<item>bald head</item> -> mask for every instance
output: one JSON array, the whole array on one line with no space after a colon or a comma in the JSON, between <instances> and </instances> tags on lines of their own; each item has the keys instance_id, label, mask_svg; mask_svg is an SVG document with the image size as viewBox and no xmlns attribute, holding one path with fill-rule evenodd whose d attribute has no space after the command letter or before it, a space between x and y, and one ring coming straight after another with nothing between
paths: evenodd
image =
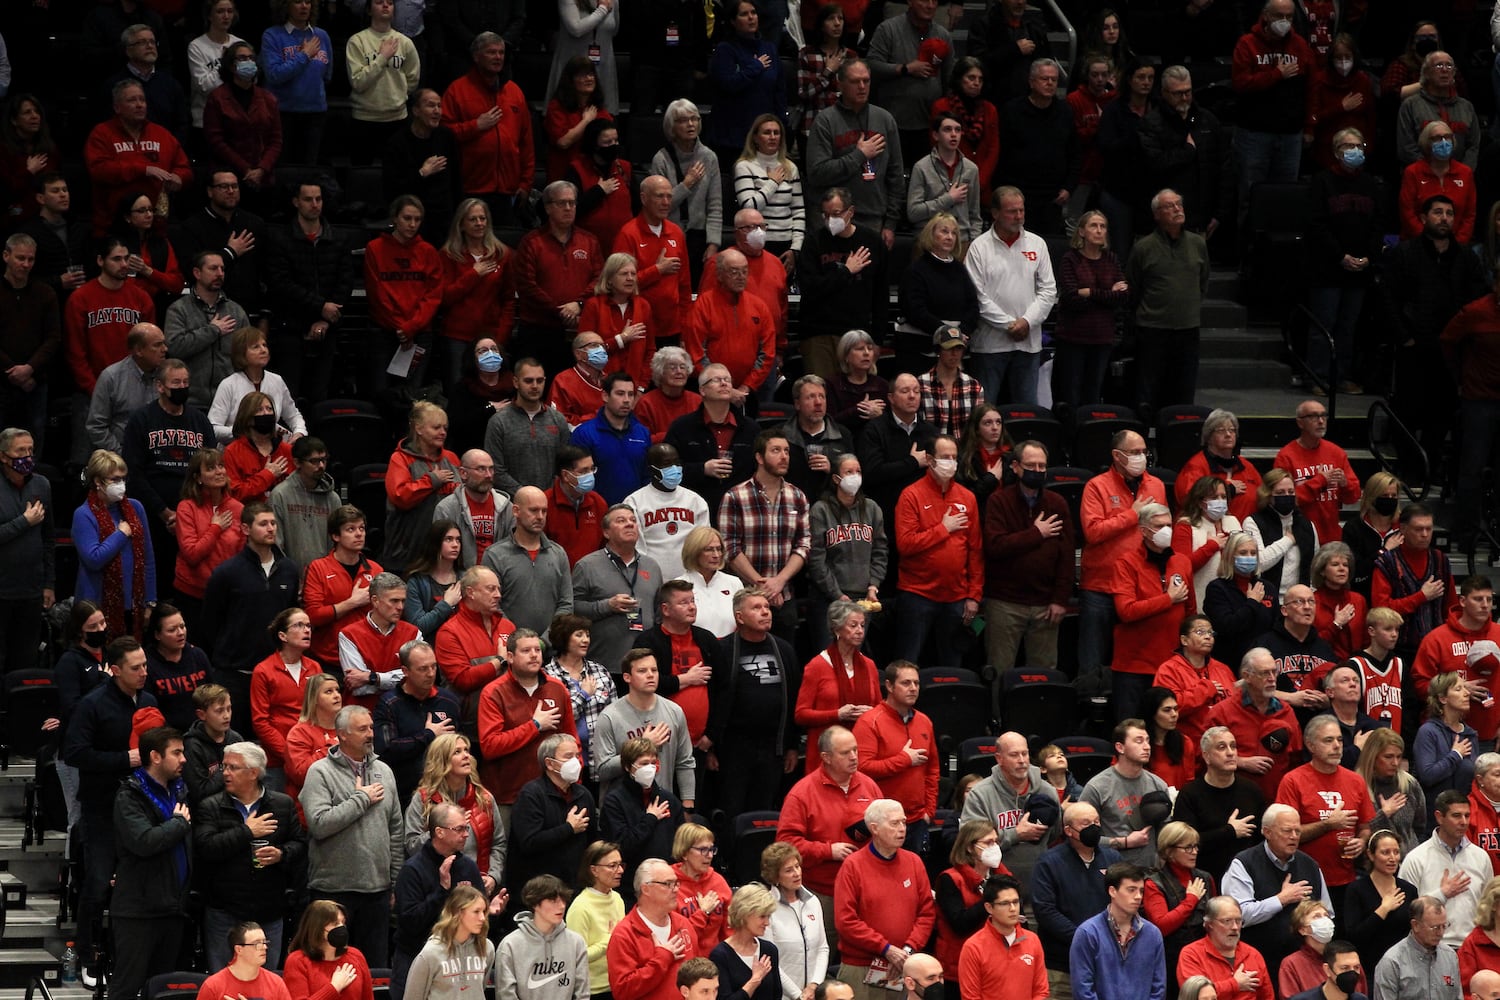
<instances>
[{"instance_id":1,"label":"bald head","mask_svg":"<svg viewBox=\"0 0 1500 1000\"><path fill-rule=\"evenodd\" d=\"M660 224L668 215L671 209L672 183L661 175L650 175L641 182L640 189L642 216L650 223L654 225Z\"/></svg>"},{"instance_id":2,"label":"bald head","mask_svg":"<svg viewBox=\"0 0 1500 1000\"><path fill-rule=\"evenodd\" d=\"M494 467L492 458L487 451L478 448L467 450L461 457L460 477L464 486L471 494L482 497L492 491Z\"/></svg>"},{"instance_id":3,"label":"bald head","mask_svg":"<svg viewBox=\"0 0 1500 1000\"><path fill-rule=\"evenodd\" d=\"M903 972L909 993L914 992L912 986L921 987L925 997L928 988L934 985L942 977L942 965L935 957L924 953L917 952L910 955L904 963Z\"/></svg>"},{"instance_id":4,"label":"bald head","mask_svg":"<svg viewBox=\"0 0 1500 1000\"><path fill-rule=\"evenodd\" d=\"M536 486L527 485L518 488L513 498L515 504L540 502L545 505L548 501L545 492Z\"/></svg>"},{"instance_id":5,"label":"bald head","mask_svg":"<svg viewBox=\"0 0 1500 1000\"><path fill-rule=\"evenodd\" d=\"M1489 969L1481 969L1474 974L1469 983L1469 992L1473 1000L1500 1000L1500 973Z\"/></svg>"},{"instance_id":6,"label":"bald head","mask_svg":"<svg viewBox=\"0 0 1500 1000\"><path fill-rule=\"evenodd\" d=\"M736 296L744 291L748 283L749 265L747 256L736 248L731 247L720 252L716 259L716 279L723 290Z\"/></svg>"}]
</instances>

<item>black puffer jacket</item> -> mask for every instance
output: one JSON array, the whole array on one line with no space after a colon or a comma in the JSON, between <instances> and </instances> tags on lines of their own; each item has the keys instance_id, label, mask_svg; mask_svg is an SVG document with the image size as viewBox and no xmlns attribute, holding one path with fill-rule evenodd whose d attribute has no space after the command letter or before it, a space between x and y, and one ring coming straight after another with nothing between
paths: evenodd
<instances>
[{"instance_id":1,"label":"black puffer jacket","mask_svg":"<svg viewBox=\"0 0 1500 1000\"><path fill-rule=\"evenodd\" d=\"M193 807L194 849L200 872L198 886L210 907L228 911L238 920L279 920L285 909L285 890L302 885L305 875L307 836L291 797L266 789L253 811L257 815L271 814L276 820L276 830L256 839L242 817L237 804L227 791L219 791ZM252 862L251 840L263 839L284 852L280 862L257 868Z\"/></svg>"}]
</instances>

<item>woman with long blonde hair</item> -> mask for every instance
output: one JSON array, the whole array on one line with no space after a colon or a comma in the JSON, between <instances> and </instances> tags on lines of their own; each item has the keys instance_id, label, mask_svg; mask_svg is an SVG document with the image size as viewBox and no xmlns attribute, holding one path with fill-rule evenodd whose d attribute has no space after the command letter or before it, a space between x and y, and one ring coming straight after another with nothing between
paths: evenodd
<instances>
[{"instance_id":1,"label":"woman with long blonde hair","mask_svg":"<svg viewBox=\"0 0 1500 1000\"><path fill-rule=\"evenodd\" d=\"M450 803L467 811L470 830L462 852L475 862L484 878L486 894L493 893L503 876L506 851L506 837L496 801L478 780L477 769L468 737L458 733L438 735L428 747L419 784L408 805L405 816L405 847L408 855L414 854L427 839L428 822L432 808L441 803Z\"/></svg>"},{"instance_id":2,"label":"woman with long blonde hair","mask_svg":"<svg viewBox=\"0 0 1500 1000\"><path fill-rule=\"evenodd\" d=\"M495 235L488 205L480 198L466 198L457 205L445 242L439 254L443 267L443 317L434 345L438 375L449 396L462 376L464 358L478 337L492 336L502 349L509 342L516 306L512 251Z\"/></svg>"},{"instance_id":3,"label":"woman with long blonde hair","mask_svg":"<svg viewBox=\"0 0 1500 1000\"><path fill-rule=\"evenodd\" d=\"M1365 782L1376 811L1371 831L1390 830L1400 839L1403 856L1425 839L1428 812L1424 792L1415 777L1400 766L1406 745L1403 737L1395 730L1382 726L1368 733L1356 765L1356 771Z\"/></svg>"},{"instance_id":4,"label":"woman with long blonde hair","mask_svg":"<svg viewBox=\"0 0 1500 1000\"><path fill-rule=\"evenodd\" d=\"M407 975L404 996L408 1000L424 1000L435 993L442 996L457 996L461 991L472 989L482 992L489 970L493 949L488 940L489 904L484 894L475 887L465 884L454 888L445 902L442 913L424 947L413 961Z\"/></svg>"},{"instance_id":5,"label":"woman with long blonde hair","mask_svg":"<svg viewBox=\"0 0 1500 1000\"><path fill-rule=\"evenodd\" d=\"M334 720L342 705L342 694L338 678L326 673L314 673L304 691L303 707L297 722L287 734L285 761L287 792L296 802L308 770L315 762L327 756L328 752L338 741Z\"/></svg>"}]
</instances>

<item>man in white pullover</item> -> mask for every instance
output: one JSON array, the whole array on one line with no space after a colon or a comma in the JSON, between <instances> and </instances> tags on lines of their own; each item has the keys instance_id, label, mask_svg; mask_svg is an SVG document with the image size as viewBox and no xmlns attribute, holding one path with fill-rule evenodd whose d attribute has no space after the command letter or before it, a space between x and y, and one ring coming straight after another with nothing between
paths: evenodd
<instances>
[{"instance_id":1,"label":"man in white pullover","mask_svg":"<svg viewBox=\"0 0 1500 1000\"><path fill-rule=\"evenodd\" d=\"M980 323L969 345L971 372L980 381L986 399L1035 405L1041 352L1041 325L1058 299L1048 247L1042 238L1025 230L1025 200L1021 191L1012 185L996 188L992 200L994 227L971 244L965 263L979 297Z\"/></svg>"}]
</instances>

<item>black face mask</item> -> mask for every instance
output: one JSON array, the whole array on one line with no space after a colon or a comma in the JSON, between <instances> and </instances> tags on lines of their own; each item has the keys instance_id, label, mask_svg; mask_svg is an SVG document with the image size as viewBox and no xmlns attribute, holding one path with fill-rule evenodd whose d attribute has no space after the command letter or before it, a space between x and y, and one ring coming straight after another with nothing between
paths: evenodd
<instances>
[{"instance_id":1,"label":"black face mask","mask_svg":"<svg viewBox=\"0 0 1500 1000\"><path fill-rule=\"evenodd\" d=\"M614 163L618 156L618 147L610 146L612 147L601 147L596 150L594 155L597 161L601 164L608 165Z\"/></svg>"},{"instance_id":2,"label":"black face mask","mask_svg":"<svg viewBox=\"0 0 1500 1000\"><path fill-rule=\"evenodd\" d=\"M328 945L337 951L342 952L349 945L349 930L347 925L340 925L328 930L326 937Z\"/></svg>"},{"instance_id":3,"label":"black face mask","mask_svg":"<svg viewBox=\"0 0 1500 1000\"><path fill-rule=\"evenodd\" d=\"M186 387L176 387L168 390L168 398L171 404L178 407L186 405L189 400L190 389Z\"/></svg>"},{"instance_id":4,"label":"black face mask","mask_svg":"<svg viewBox=\"0 0 1500 1000\"><path fill-rule=\"evenodd\" d=\"M1352 995L1356 990L1360 977L1360 972L1356 970L1350 970L1338 974L1335 978L1335 986L1346 995Z\"/></svg>"},{"instance_id":5,"label":"black face mask","mask_svg":"<svg viewBox=\"0 0 1500 1000\"><path fill-rule=\"evenodd\" d=\"M1045 487L1047 475L1045 471L1022 469L1019 476L1019 481L1022 487L1030 491L1038 491Z\"/></svg>"},{"instance_id":6,"label":"black face mask","mask_svg":"<svg viewBox=\"0 0 1500 1000\"><path fill-rule=\"evenodd\" d=\"M1097 823L1078 831L1078 839L1083 846L1090 849L1096 848L1103 838L1103 830L1101 825Z\"/></svg>"},{"instance_id":7,"label":"black face mask","mask_svg":"<svg viewBox=\"0 0 1500 1000\"><path fill-rule=\"evenodd\" d=\"M276 425L276 419L274 414L258 414L253 417L252 424L253 430L259 434L268 435L274 432Z\"/></svg>"},{"instance_id":8,"label":"black face mask","mask_svg":"<svg viewBox=\"0 0 1500 1000\"><path fill-rule=\"evenodd\" d=\"M1391 517L1396 514L1398 507L1398 499L1394 497L1380 497L1375 499L1373 506L1376 512L1383 517Z\"/></svg>"},{"instance_id":9,"label":"black face mask","mask_svg":"<svg viewBox=\"0 0 1500 1000\"><path fill-rule=\"evenodd\" d=\"M1427 36L1423 35L1416 38L1414 46L1414 50L1416 54L1423 57L1437 50L1439 45L1438 39L1434 36Z\"/></svg>"},{"instance_id":10,"label":"black face mask","mask_svg":"<svg viewBox=\"0 0 1500 1000\"><path fill-rule=\"evenodd\" d=\"M84 645L91 649L98 650L103 649L107 642L108 630L99 630L97 631L86 631L82 633L82 640Z\"/></svg>"},{"instance_id":11,"label":"black face mask","mask_svg":"<svg viewBox=\"0 0 1500 1000\"><path fill-rule=\"evenodd\" d=\"M1272 507L1278 514L1284 516L1292 513L1296 508L1296 499L1294 495L1283 495L1272 496Z\"/></svg>"}]
</instances>

